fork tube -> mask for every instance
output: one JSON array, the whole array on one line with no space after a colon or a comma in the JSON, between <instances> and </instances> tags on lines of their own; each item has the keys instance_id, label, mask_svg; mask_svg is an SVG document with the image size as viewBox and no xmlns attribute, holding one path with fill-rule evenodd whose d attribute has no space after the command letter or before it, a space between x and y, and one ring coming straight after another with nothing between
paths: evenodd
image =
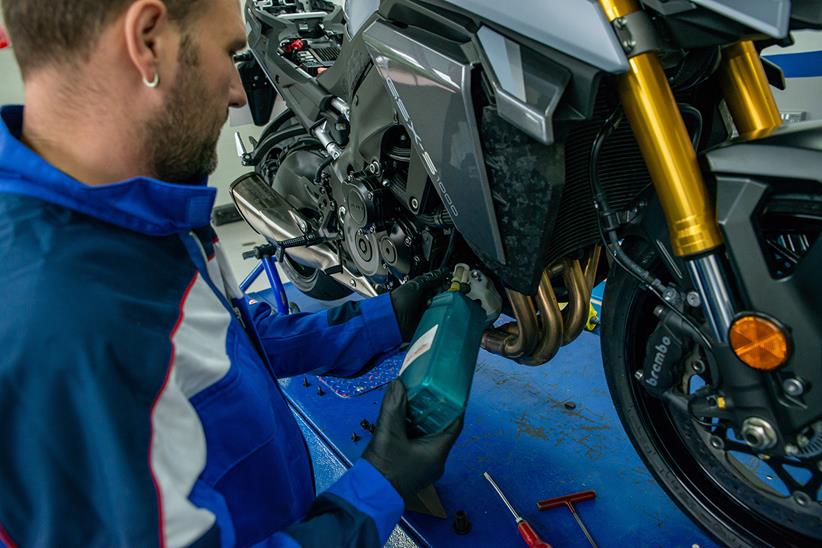
<instances>
[{"instance_id":1,"label":"fork tube","mask_svg":"<svg viewBox=\"0 0 822 548\"><path fill-rule=\"evenodd\" d=\"M655 52L651 51L629 58L630 71L618 77L618 93L650 173L666 217L675 254L685 257L704 253L721 246L721 239L712 206L691 141L660 62ZM598 0L610 22L640 9L637 0Z\"/></svg>"},{"instance_id":2,"label":"fork tube","mask_svg":"<svg viewBox=\"0 0 822 548\"><path fill-rule=\"evenodd\" d=\"M651 51L629 57L630 71L618 77L618 91L621 102L638 142L665 215L675 254L686 259L695 286L699 293L714 336L717 340L724 341L735 309L717 256L722 243L712 203L698 164L695 151L661 64L655 52ZM640 10L637 0L598 0L610 22Z\"/></svg>"},{"instance_id":3,"label":"fork tube","mask_svg":"<svg viewBox=\"0 0 822 548\"><path fill-rule=\"evenodd\" d=\"M759 55L751 41L747 40L735 43L722 50L722 63L719 70L720 82L724 98L741 138L750 139L768 133L783 123Z\"/></svg>"}]
</instances>

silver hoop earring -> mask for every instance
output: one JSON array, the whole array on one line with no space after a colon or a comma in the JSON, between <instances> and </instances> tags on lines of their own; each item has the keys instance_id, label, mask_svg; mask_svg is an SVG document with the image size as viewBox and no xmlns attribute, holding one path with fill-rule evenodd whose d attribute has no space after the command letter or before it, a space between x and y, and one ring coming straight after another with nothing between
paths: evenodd
<instances>
[{"instance_id":1,"label":"silver hoop earring","mask_svg":"<svg viewBox=\"0 0 822 548\"><path fill-rule=\"evenodd\" d=\"M153 89L158 87L160 79L159 74L155 71L153 80L150 82L144 78L143 77L143 82L146 87Z\"/></svg>"}]
</instances>

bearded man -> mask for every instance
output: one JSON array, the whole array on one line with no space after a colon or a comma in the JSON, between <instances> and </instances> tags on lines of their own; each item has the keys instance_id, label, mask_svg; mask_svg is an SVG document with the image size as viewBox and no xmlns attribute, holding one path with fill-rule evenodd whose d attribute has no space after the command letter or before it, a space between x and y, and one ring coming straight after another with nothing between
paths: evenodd
<instances>
[{"instance_id":1,"label":"bearded man","mask_svg":"<svg viewBox=\"0 0 822 548\"><path fill-rule=\"evenodd\" d=\"M246 98L232 57L246 44L238 0L3 0L3 12L25 83L25 107L7 106L0 111L0 274L4 300L0 331L0 543L9 546L252 546L367 546L384 544L411 496L442 475L445 459L461 428L461 420L439 436L410 440L405 436L406 400L403 387L395 382L388 391L374 436L363 457L329 490L315 498L310 455L276 379L308 372L345 376L359 374L379 355L410 339L436 278L413 281L387 295L316 314L276 316L266 304L251 304L240 292L209 222L216 191L205 183L216 164L216 143L230 107L243 107Z\"/></svg>"}]
</instances>

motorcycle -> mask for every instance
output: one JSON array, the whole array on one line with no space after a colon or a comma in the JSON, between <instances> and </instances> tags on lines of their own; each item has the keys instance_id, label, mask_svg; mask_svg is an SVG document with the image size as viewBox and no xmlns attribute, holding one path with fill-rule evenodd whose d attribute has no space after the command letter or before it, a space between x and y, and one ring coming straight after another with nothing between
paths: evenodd
<instances>
[{"instance_id":1,"label":"motorcycle","mask_svg":"<svg viewBox=\"0 0 822 548\"><path fill-rule=\"evenodd\" d=\"M249 152L240 141L242 159L255 173L234 183L231 194L244 219L279 250L284 270L297 288L317 299L380 295L419 274L463 262L488 272L505 297L510 322L485 332L483 347L528 367L544 364L585 329L593 287L607 278L601 325L602 356L613 403L635 448L662 487L692 519L725 545L808 545L822 542L822 313L822 295L814 278L822 267L822 122L783 125L770 86L785 87L781 70L758 54L764 46L790 44L790 30L822 28L822 7L815 1L738 2L715 0L600 0L491 2L484 0L356 0L343 7L321 0L248 0L244 10L250 50L237 59L255 121L266 128Z\"/></svg>"}]
</instances>

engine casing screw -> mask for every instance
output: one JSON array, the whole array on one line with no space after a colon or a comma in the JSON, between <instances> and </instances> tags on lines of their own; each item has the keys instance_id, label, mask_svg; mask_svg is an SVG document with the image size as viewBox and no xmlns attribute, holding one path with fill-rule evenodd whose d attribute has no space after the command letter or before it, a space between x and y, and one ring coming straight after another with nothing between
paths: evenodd
<instances>
[{"instance_id":1,"label":"engine casing screw","mask_svg":"<svg viewBox=\"0 0 822 548\"><path fill-rule=\"evenodd\" d=\"M672 304L676 304L680 301L680 297L679 293L674 287L669 287L664 290L663 295L663 299L667 302Z\"/></svg>"},{"instance_id":2,"label":"engine casing screw","mask_svg":"<svg viewBox=\"0 0 822 548\"><path fill-rule=\"evenodd\" d=\"M710 441L710 445L715 449L716 449L720 450L724 448L724 442L720 437L716 436L711 436Z\"/></svg>"},{"instance_id":3,"label":"engine casing screw","mask_svg":"<svg viewBox=\"0 0 822 548\"><path fill-rule=\"evenodd\" d=\"M691 365L692 369L695 373L702 374L705 370L705 365L703 361L698 359L693 361Z\"/></svg>"},{"instance_id":4,"label":"engine casing screw","mask_svg":"<svg viewBox=\"0 0 822 548\"><path fill-rule=\"evenodd\" d=\"M351 440L355 443L359 442L361 439L361 437L355 432L356 433L352 433Z\"/></svg>"},{"instance_id":5,"label":"engine casing screw","mask_svg":"<svg viewBox=\"0 0 822 548\"><path fill-rule=\"evenodd\" d=\"M784 391L787 395L796 397L801 395L805 392L805 388L804 384L801 379L794 377L784 379L782 386Z\"/></svg>"},{"instance_id":6,"label":"engine casing screw","mask_svg":"<svg viewBox=\"0 0 822 548\"><path fill-rule=\"evenodd\" d=\"M641 381L644 377L644 373L642 370L638 370L634 373L634 377L637 381Z\"/></svg>"},{"instance_id":7,"label":"engine casing screw","mask_svg":"<svg viewBox=\"0 0 822 548\"><path fill-rule=\"evenodd\" d=\"M410 206L411 204L412 209L417 210L419 207L419 202L417 198L413 197L412 197L410 201Z\"/></svg>"},{"instance_id":8,"label":"engine casing screw","mask_svg":"<svg viewBox=\"0 0 822 548\"><path fill-rule=\"evenodd\" d=\"M698 308L701 304L701 298L697 292L692 290L687 293L686 298L688 305L694 308Z\"/></svg>"}]
</instances>

